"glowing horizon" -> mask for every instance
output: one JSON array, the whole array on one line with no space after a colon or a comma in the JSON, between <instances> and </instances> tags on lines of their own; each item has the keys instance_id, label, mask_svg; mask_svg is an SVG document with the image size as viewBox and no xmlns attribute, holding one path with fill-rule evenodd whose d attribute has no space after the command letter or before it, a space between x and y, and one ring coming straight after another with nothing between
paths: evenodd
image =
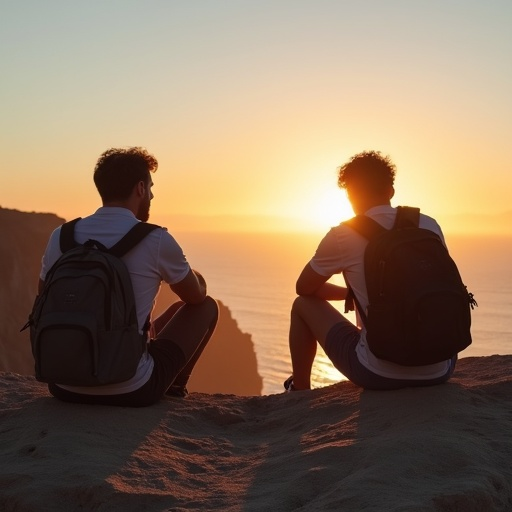
<instances>
[{"instance_id":1,"label":"glowing horizon","mask_svg":"<svg viewBox=\"0 0 512 512\"><path fill-rule=\"evenodd\" d=\"M438 0L420 6L397 1L350 4L333 0L265 2L227 0L221 4L199 0L192 5L154 0L148 4L114 1L99 5L68 3L43 4L32 0L4 7L0 25L4 78L0 87L4 101L2 119L2 181L0 206L28 211L50 211L66 218L86 215L100 206L91 173L98 156L110 146L145 146L161 164L155 176L153 216L250 216L264 219L289 218L322 230L352 215L343 192L336 187L336 168L357 152L373 148L389 155L398 168L394 204L410 204L437 218L453 218L460 213L469 217L457 219L461 231L474 229L469 215L501 215L510 211L512 153L508 150L512 123L512 70L507 64L512 50L512 37L508 22L512 17L512 5L497 1L461 6Z\"/></svg>"}]
</instances>

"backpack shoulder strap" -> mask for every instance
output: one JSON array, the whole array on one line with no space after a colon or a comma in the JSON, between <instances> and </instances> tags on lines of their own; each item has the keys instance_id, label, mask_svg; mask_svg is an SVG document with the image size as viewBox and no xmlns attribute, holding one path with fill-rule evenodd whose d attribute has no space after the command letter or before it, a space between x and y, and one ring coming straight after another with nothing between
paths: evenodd
<instances>
[{"instance_id":1,"label":"backpack shoulder strap","mask_svg":"<svg viewBox=\"0 0 512 512\"><path fill-rule=\"evenodd\" d=\"M76 223L81 219L80 217L65 223L61 226L59 242L61 252L64 253L70 250L79 245L74 238L74 231Z\"/></svg>"},{"instance_id":2,"label":"backpack shoulder strap","mask_svg":"<svg viewBox=\"0 0 512 512\"><path fill-rule=\"evenodd\" d=\"M344 222L343 223L357 232L367 239L369 240L377 236L387 230L377 222L369 217L365 215L358 215Z\"/></svg>"},{"instance_id":3,"label":"backpack shoulder strap","mask_svg":"<svg viewBox=\"0 0 512 512\"><path fill-rule=\"evenodd\" d=\"M393 229L401 229L408 228L419 227L420 214L420 210L419 208L403 206L397 206L397 213Z\"/></svg>"},{"instance_id":4,"label":"backpack shoulder strap","mask_svg":"<svg viewBox=\"0 0 512 512\"><path fill-rule=\"evenodd\" d=\"M358 215L342 223L357 232L368 240L371 240L387 230L384 227L374 220L364 215ZM365 312L356 297L352 287L348 285L348 292L345 301L345 313L352 312L356 306L363 324L367 324L367 318ZM345 281L348 282L345 275Z\"/></svg>"},{"instance_id":5,"label":"backpack shoulder strap","mask_svg":"<svg viewBox=\"0 0 512 512\"><path fill-rule=\"evenodd\" d=\"M143 222L138 222L112 247L107 251L111 254L120 258L133 248L152 231L160 227L160 226Z\"/></svg>"}]
</instances>

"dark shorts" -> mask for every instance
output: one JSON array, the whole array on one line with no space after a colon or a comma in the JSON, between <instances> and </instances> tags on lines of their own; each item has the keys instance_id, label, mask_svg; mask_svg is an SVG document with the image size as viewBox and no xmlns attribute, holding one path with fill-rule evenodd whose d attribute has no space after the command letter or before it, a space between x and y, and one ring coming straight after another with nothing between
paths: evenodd
<instances>
[{"instance_id":1,"label":"dark shorts","mask_svg":"<svg viewBox=\"0 0 512 512\"><path fill-rule=\"evenodd\" d=\"M377 390L391 390L409 387L429 386L443 383L449 379L454 371L457 358L452 359L449 369L445 375L434 379L423 379L419 380L403 379L393 379L381 376L372 372L360 363L356 353L356 347L359 341L360 337L359 329L347 320L342 320L331 328L327 336L325 344L325 352L335 367L339 371L347 378L355 384L366 389Z\"/></svg>"},{"instance_id":2,"label":"dark shorts","mask_svg":"<svg viewBox=\"0 0 512 512\"><path fill-rule=\"evenodd\" d=\"M169 387L186 364L186 358L179 346L170 340L151 340L148 346L148 350L154 361L154 368L150 378L142 387L129 393L113 395L91 395L75 393L64 389L54 384L49 384L49 391L55 397L64 401L77 403L121 406L130 407L142 407L152 405L161 399Z\"/></svg>"}]
</instances>

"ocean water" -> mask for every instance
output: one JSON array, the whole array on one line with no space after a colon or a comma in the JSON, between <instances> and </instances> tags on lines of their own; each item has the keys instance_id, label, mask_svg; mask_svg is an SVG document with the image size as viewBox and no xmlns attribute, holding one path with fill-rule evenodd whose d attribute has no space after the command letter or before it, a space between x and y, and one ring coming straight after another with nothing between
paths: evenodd
<instances>
[{"instance_id":1,"label":"ocean water","mask_svg":"<svg viewBox=\"0 0 512 512\"><path fill-rule=\"evenodd\" d=\"M322 234L278 233L206 233L173 233L183 248L191 265L202 273L207 280L210 294L228 306L242 331L251 334L255 347L259 372L264 382L263 395L283 392L282 382L292 373L288 347L289 310L295 297L295 282L302 269L312 256ZM462 353L461 357L512 353L512 273L510 269L512 258L512 237L480 236L447 236L447 242L452 256L458 264L463 280L478 301L479 307L474 310L472 317L473 344ZM331 364L319 346L312 374L312 387L321 387L338 381L344 378ZM341 276L335 276L334 282L343 283ZM333 304L342 311L344 303Z\"/></svg>"}]
</instances>

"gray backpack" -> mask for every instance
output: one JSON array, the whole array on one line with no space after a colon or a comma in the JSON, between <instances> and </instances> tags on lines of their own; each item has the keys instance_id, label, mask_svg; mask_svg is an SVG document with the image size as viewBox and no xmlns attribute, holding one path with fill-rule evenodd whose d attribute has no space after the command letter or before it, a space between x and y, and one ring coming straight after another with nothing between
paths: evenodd
<instances>
[{"instance_id":1,"label":"gray backpack","mask_svg":"<svg viewBox=\"0 0 512 512\"><path fill-rule=\"evenodd\" d=\"M42 382L81 386L96 386L126 381L135 375L140 360L147 346L147 332L149 321L144 328L144 334L140 334L138 324L131 278L121 257L134 247L150 232L160 226L139 222L119 242L109 249L95 240L88 240L83 246L74 241L74 225L81 219L76 219L61 226L60 245L63 253L48 272L43 291L37 296L26 327L30 327L30 337L35 364L36 379Z\"/></svg>"}]
</instances>

